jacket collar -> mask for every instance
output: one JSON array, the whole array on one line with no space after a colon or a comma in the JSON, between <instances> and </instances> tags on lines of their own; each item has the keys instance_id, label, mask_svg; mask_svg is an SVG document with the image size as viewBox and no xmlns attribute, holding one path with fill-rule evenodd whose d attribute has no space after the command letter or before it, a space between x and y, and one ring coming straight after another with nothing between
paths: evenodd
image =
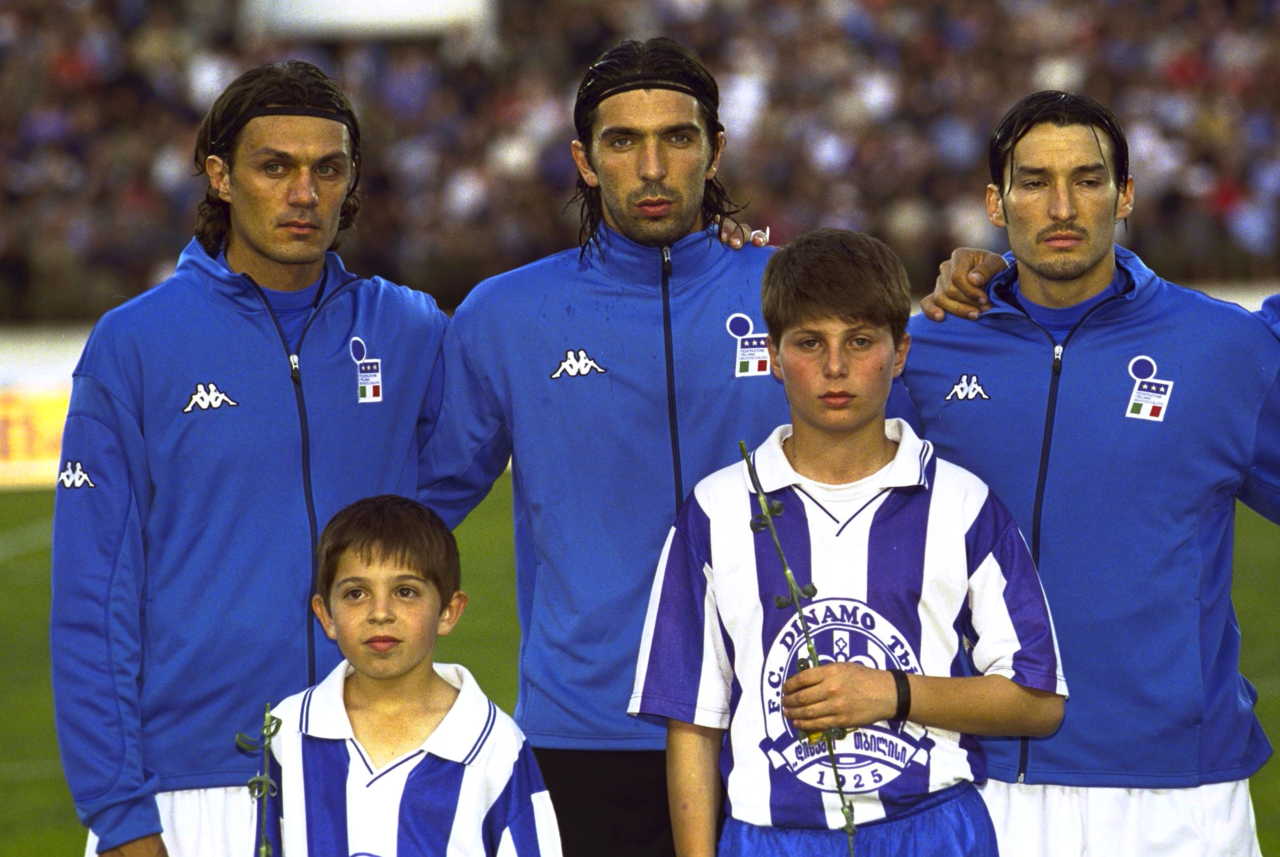
<instances>
[{"instance_id":1,"label":"jacket collar","mask_svg":"<svg viewBox=\"0 0 1280 857\"><path fill-rule=\"evenodd\" d=\"M206 289L216 295L229 300L243 309L261 311L266 309L265 303L255 288L253 281L246 275L234 273L215 257L207 253L197 239L193 238L181 253L174 276L182 279L200 289ZM322 299L326 300L344 286L360 278L346 270L339 256L331 251L325 254L324 274L326 293Z\"/></svg>"},{"instance_id":2,"label":"jacket collar","mask_svg":"<svg viewBox=\"0 0 1280 857\"><path fill-rule=\"evenodd\" d=\"M437 674L459 691L456 701L440 723L423 744L422 749L440 758L471 765L478 758L480 749L492 733L497 716L496 706L485 696L468 670L458 664L434 664ZM305 693L301 709L299 731L311 737L334 740L354 740L355 736L343 700L343 692L346 678L353 670L344 659L323 681Z\"/></svg>"},{"instance_id":3,"label":"jacket collar","mask_svg":"<svg viewBox=\"0 0 1280 857\"><path fill-rule=\"evenodd\" d=\"M884 488L928 487L926 468L933 454L932 444L919 438L904 420L888 418L885 422L885 436L899 444L882 484ZM793 433L790 423L778 427L754 453L752 458L763 490L767 494L801 483L801 478L792 467L783 450L782 442ZM742 468L750 492L755 493L744 464Z\"/></svg>"},{"instance_id":4,"label":"jacket collar","mask_svg":"<svg viewBox=\"0 0 1280 857\"><path fill-rule=\"evenodd\" d=\"M589 245L584 257L585 266L599 270L612 279L635 285L660 287L662 275L662 249L638 244L601 223L599 227L599 247L594 243ZM732 252L720 242L713 226L680 239L670 246L671 262L670 283L685 282L700 276L712 268L725 253Z\"/></svg>"},{"instance_id":5,"label":"jacket collar","mask_svg":"<svg viewBox=\"0 0 1280 857\"><path fill-rule=\"evenodd\" d=\"M1137 255L1123 246L1114 245L1116 265L1116 276L1119 280L1120 298L1107 305L1106 313L1126 313L1137 309L1153 297L1163 281L1143 263ZM1012 253L1005 253L1004 258L1010 263L1008 267L993 278L988 290L992 305L991 310L983 314L981 318L993 313L997 315L1013 313L1026 318L1025 312L1013 300L1013 287L1018 281L1018 267Z\"/></svg>"}]
</instances>

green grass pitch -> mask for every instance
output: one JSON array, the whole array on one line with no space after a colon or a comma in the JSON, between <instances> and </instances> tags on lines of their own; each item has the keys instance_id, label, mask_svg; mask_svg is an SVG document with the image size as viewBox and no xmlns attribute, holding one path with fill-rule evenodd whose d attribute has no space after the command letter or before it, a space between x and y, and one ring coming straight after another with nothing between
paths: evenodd
<instances>
[{"instance_id":1,"label":"green grass pitch","mask_svg":"<svg viewBox=\"0 0 1280 857\"><path fill-rule=\"evenodd\" d=\"M53 497L50 491L0 493L0 577L6 595L0 599L0 647L4 660L0 693L0 729L4 729L5 749L0 768L0 856L82 855L85 841L62 778L53 728L47 636L49 601L49 534ZM455 633L441 640L439 659L465 662L498 705L511 712L515 702L518 637L513 578L509 478L505 478L459 530L465 587L471 602ZM1243 635L1243 670L1260 690L1259 715L1273 742L1280 741L1280 620L1280 530L1242 507L1238 516L1234 599ZM1280 855L1280 762L1272 761L1251 781L1263 853Z\"/></svg>"}]
</instances>

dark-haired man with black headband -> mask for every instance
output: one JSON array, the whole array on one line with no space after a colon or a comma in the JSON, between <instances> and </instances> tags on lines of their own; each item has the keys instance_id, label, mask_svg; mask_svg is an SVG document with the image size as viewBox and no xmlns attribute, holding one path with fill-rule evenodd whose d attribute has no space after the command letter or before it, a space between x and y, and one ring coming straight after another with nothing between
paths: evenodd
<instances>
[{"instance_id":1,"label":"dark-haired man with black headband","mask_svg":"<svg viewBox=\"0 0 1280 857\"><path fill-rule=\"evenodd\" d=\"M690 50L667 38L625 42L603 54L584 76L574 109L577 138L572 144L582 215L581 246L479 284L460 308L446 337L446 401L429 453L433 478L422 498L455 525L480 501L512 459L521 638L518 721L531 742L557 810L566 855L667 855L673 853L666 798L663 726L626 715L648 594L666 533L686 494L700 478L738 458L737 440L758 445L787 411L782 389L770 375L760 303L760 282L768 251L755 246L732 252L715 239L714 218L736 211L716 177L725 140L719 120L717 83Z\"/></svg>"},{"instance_id":2,"label":"dark-haired man with black headband","mask_svg":"<svg viewBox=\"0 0 1280 857\"><path fill-rule=\"evenodd\" d=\"M560 822L566 856L673 854L664 770L665 725L626 716L649 591L671 523L696 481L739 458L737 441L759 444L788 413L781 386L772 380L761 308L761 279L769 251L753 245L733 253L715 239L714 221L738 211L717 176L725 143L716 81L691 50L668 38L621 42L589 67L576 96L571 153L579 173L580 246L479 284L457 311L445 340L446 392L422 498L452 524L460 523L512 461L517 581L522 640L517 720L534 748Z\"/></svg>"},{"instance_id":3,"label":"dark-haired man with black headband","mask_svg":"<svg viewBox=\"0 0 1280 857\"><path fill-rule=\"evenodd\" d=\"M420 450L434 422L441 389L439 350L447 320L427 295L349 273L333 250L357 213L361 129L347 98L320 70L304 62L254 68L240 77L215 101L198 132L194 161L210 183L197 215L196 238L183 250L174 277L104 316L91 335L75 374L55 508L51 644L58 734L67 779L81 819L90 828L89 853L218 857L254 850L253 808L245 786L258 761L235 750L235 733L258 734L264 705L304 688L339 663L337 648L315 628L308 606L316 535L334 512L362 496L415 493Z\"/></svg>"}]
</instances>

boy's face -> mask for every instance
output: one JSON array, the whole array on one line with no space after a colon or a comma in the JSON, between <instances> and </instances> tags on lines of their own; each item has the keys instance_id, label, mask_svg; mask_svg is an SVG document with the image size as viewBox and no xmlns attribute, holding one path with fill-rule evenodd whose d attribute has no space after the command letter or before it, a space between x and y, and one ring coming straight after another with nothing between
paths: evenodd
<instances>
[{"instance_id":1,"label":"boy's face","mask_svg":"<svg viewBox=\"0 0 1280 857\"><path fill-rule=\"evenodd\" d=\"M815 430L825 433L854 433L872 428L879 431L893 378L902 372L911 340L907 333L895 347L890 327L827 317L786 328L776 346L771 337L768 344L774 375L783 381L795 431Z\"/></svg>"},{"instance_id":2,"label":"boy's face","mask_svg":"<svg viewBox=\"0 0 1280 857\"><path fill-rule=\"evenodd\" d=\"M430 671L437 636L450 633L465 608L467 596L459 590L444 604L435 586L413 571L382 559L367 564L356 553L346 552L339 560L328 605L320 594L313 597L312 606L328 637L336 641L343 655L361 675L380 680L395 679Z\"/></svg>"}]
</instances>

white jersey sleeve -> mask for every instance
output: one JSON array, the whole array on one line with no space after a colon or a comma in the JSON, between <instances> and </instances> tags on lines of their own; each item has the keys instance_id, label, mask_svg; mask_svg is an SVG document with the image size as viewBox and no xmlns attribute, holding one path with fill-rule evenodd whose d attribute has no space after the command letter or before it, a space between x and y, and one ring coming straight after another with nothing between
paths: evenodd
<instances>
[{"instance_id":1,"label":"white jersey sleeve","mask_svg":"<svg viewBox=\"0 0 1280 857\"><path fill-rule=\"evenodd\" d=\"M717 607L714 587L709 584L711 568L709 520L695 496L691 496L682 508L661 555L643 631L634 691L628 709L633 714L674 719L710 728L726 729L729 725L732 664Z\"/></svg>"}]
</instances>

